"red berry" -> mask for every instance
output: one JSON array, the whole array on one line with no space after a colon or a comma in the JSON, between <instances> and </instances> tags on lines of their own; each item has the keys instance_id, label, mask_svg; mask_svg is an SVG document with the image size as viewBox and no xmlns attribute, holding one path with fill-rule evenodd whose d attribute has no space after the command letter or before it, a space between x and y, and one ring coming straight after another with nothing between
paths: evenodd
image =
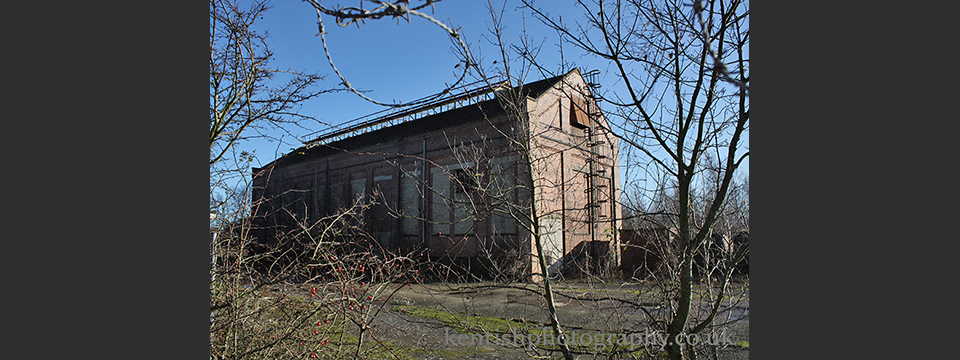
<instances>
[{"instance_id":1,"label":"red berry","mask_svg":"<svg viewBox=\"0 0 960 360\"><path fill-rule=\"evenodd\" d=\"M314 330L315 335L316 334L318 334L320 333L316 330Z\"/></svg>"},{"instance_id":2,"label":"red berry","mask_svg":"<svg viewBox=\"0 0 960 360\"><path fill-rule=\"evenodd\" d=\"M372 296L370 295L367 296L368 299L372 299Z\"/></svg>"}]
</instances>

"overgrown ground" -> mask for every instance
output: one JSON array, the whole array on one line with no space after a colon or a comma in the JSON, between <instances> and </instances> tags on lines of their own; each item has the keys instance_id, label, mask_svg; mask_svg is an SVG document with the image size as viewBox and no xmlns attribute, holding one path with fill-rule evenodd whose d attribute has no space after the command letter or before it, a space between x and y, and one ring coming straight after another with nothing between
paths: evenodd
<instances>
[{"instance_id":1,"label":"overgrown ground","mask_svg":"<svg viewBox=\"0 0 960 360\"><path fill-rule=\"evenodd\" d=\"M298 339L294 345L308 350L302 353L319 358L352 358L358 355L367 358L434 359L525 359L533 357L555 358L560 356L549 326L543 298L534 284L499 284L489 283L387 285L378 296L365 297L369 292L357 293L360 303L350 311L367 314L353 320L338 317L317 321L325 332ZM647 314L655 315L661 310L656 303L657 289L648 284L560 282L556 287L559 318L581 358L660 358L658 332L646 324ZM717 318L713 336L703 335L701 342L720 342L718 346L702 346L701 358L749 359L749 281L739 281L731 285L731 299L724 302L724 310ZM313 286L276 286L264 291L264 296L285 296L304 301L305 306L325 299L324 291L314 292ZM365 317L369 330L365 332L363 344L358 348L357 341L361 324L353 321Z\"/></svg>"}]
</instances>

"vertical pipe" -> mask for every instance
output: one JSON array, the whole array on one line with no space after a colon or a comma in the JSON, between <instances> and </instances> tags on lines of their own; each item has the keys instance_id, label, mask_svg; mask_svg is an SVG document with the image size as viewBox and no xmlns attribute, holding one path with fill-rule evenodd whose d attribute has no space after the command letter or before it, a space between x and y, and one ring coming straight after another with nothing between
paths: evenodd
<instances>
[{"instance_id":1,"label":"vertical pipe","mask_svg":"<svg viewBox=\"0 0 960 360\"><path fill-rule=\"evenodd\" d=\"M621 265L621 248L619 242L619 235L618 216L621 215L617 213L618 203L617 192L619 188L616 177L619 159L617 150L613 144L613 139L610 139L607 135L607 140L611 148L611 153L612 165L610 171L610 188L611 223L613 239L612 238L615 252L615 262L618 267Z\"/></svg>"},{"instance_id":2,"label":"vertical pipe","mask_svg":"<svg viewBox=\"0 0 960 360\"><path fill-rule=\"evenodd\" d=\"M596 201L596 195L595 182L594 178L595 174L595 162L599 160L595 158L594 148L587 151L589 152L589 158L587 182L588 196L587 200L588 212L588 219L590 228L591 240L591 245L596 239L596 212L593 205ZM591 123L587 129L587 143L589 147L592 144L594 139L592 125Z\"/></svg>"},{"instance_id":3,"label":"vertical pipe","mask_svg":"<svg viewBox=\"0 0 960 360\"><path fill-rule=\"evenodd\" d=\"M403 202L403 188L402 186L403 182L404 170L402 162L398 161L399 166L397 168L394 174L396 175L396 181L394 182L396 191L395 202L397 209L402 211L404 205ZM393 247L398 250L402 248L404 244L403 231L403 217L397 217L394 221L394 227L390 236Z\"/></svg>"},{"instance_id":4,"label":"vertical pipe","mask_svg":"<svg viewBox=\"0 0 960 360\"><path fill-rule=\"evenodd\" d=\"M565 180L564 153L562 149L560 152L560 185L561 207L561 231L562 253L560 257L562 259L567 253L567 240L566 217Z\"/></svg>"},{"instance_id":5,"label":"vertical pipe","mask_svg":"<svg viewBox=\"0 0 960 360\"><path fill-rule=\"evenodd\" d=\"M427 179L426 172L426 135L422 140L422 156L421 161L422 165L421 170L421 185L422 189L421 194L421 206L420 210L421 224L421 244L422 248L426 248L427 243L426 238L426 205L426 198L427 194L426 183Z\"/></svg>"}]
</instances>

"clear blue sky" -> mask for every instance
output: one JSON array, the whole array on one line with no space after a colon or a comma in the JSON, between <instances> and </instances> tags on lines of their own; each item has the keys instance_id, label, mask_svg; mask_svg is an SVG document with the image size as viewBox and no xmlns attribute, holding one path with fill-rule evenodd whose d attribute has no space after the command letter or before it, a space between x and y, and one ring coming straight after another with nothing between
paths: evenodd
<instances>
[{"instance_id":1,"label":"clear blue sky","mask_svg":"<svg viewBox=\"0 0 960 360\"><path fill-rule=\"evenodd\" d=\"M455 81L462 67L454 68L458 63L449 37L441 28L419 17L411 17L410 21L383 18L344 28L336 26L333 18L324 16L327 43L333 59L341 73L358 89L371 91L365 95L382 102L408 101L436 93ZM309 3L298 0L272 0L272 7L256 25L270 34L269 44L276 57L271 63L273 67L319 73L327 76L321 86L328 88L336 86L340 81L326 60L317 28L317 13ZM482 37L488 36L491 20L486 1L470 0L446 0L435 4L435 12L425 7L424 12L459 30L485 67L500 59L496 48ZM559 37L524 10L519 9L520 1L508 0L504 21L507 41L518 44L524 26L531 43L544 45L538 57L539 62L555 73L560 71ZM337 124L384 109L348 92L323 95L303 104L299 111L316 117L323 122ZM621 85L609 63L582 55L572 46L564 44L564 59L568 64L588 70L599 68L604 91L617 91ZM253 140L240 145L243 150L256 150L257 158L253 166L265 164L300 145L299 140L277 133L287 143ZM565 23L583 22L583 14L573 1L538 1L551 16L562 16ZM306 129L291 129L292 134L303 136L327 128L319 124L305 124ZM331 8L338 4L357 7L359 1L327 1L319 2ZM543 77L533 72L525 81L539 80ZM503 0L492 0L498 10ZM375 5L364 1L364 8L371 8ZM413 0L414 5L422 2Z\"/></svg>"},{"instance_id":2,"label":"clear blue sky","mask_svg":"<svg viewBox=\"0 0 960 360\"><path fill-rule=\"evenodd\" d=\"M451 40L441 28L419 17L412 17L409 23L405 20L383 19L343 28L336 25L333 18L324 16L327 44L334 62L344 77L359 89L372 91L364 94L380 102L408 101L436 93L455 82L463 67L455 68L459 61L453 52ZM271 8L258 23L259 28L267 30L270 35L270 45L275 55L273 66L282 69L293 69L327 75L323 87L335 87L340 81L326 60L318 33L316 12L309 3L295 0L273 0ZM487 34L491 20L485 1L446 0L435 4L435 13L426 8L422 11L461 31L472 48L481 47L478 56L488 67L499 58L496 49L480 37ZM300 110L325 122L336 124L384 109L351 93L325 94L304 104ZM544 32L545 28L527 14L527 30L538 43L543 42L545 49L539 57L559 72L558 35L553 32ZM504 22L509 40L517 41L524 23L522 11L516 8L520 3L511 1L506 10ZM277 142L256 141L252 144L261 163L271 162L278 147ZM338 3L347 6L357 6L358 1L321 1L322 5L330 7ZM288 136L285 140L292 142L279 147L281 154L298 145ZM588 66L583 59L573 58L572 54L563 60L581 66ZM566 5L567 18L574 17L576 9ZM322 130L323 125L307 125L313 131ZM543 78L537 74L532 74L527 82ZM299 129L295 134L302 136L311 132ZM363 7L369 8L374 4L366 2Z\"/></svg>"}]
</instances>

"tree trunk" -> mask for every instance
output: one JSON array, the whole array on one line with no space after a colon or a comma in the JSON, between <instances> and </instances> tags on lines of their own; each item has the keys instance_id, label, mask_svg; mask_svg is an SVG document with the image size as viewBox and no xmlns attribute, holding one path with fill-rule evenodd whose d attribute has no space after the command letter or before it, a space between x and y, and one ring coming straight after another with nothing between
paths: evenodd
<instances>
[{"instance_id":1,"label":"tree trunk","mask_svg":"<svg viewBox=\"0 0 960 360\"><path fill-rule=\"evenodd\" d=\"M670 359L683 359L681 344L677 340L684 330L689 316L692 294L692 272L694 256L694 247L690 240L689 219L690 210L689 201L689 193L692 176L687 176L681 164L678 177L679 189L679 207L678 238L680 243L681 257L679 280L679 290L676 313L668 327L668 342L667 351Z\"/></svg>"}]
</instances>

